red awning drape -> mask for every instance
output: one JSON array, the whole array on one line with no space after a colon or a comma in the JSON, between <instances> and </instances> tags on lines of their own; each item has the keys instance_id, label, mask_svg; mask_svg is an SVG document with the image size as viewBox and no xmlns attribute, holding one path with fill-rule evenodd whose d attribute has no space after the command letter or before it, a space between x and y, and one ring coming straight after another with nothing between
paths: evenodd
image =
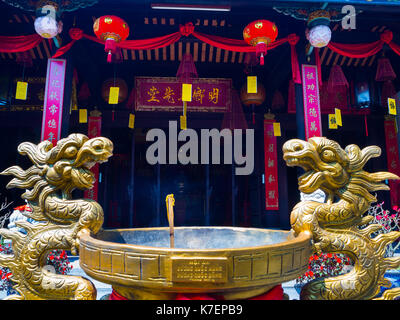
<instances>
[{"instance_id":1,"label":"red awning drape","mask_svg":"<svg viewBox=\"0 0 400 320\"><path fill-rule=\"evenodd\" d=\"M209 35L194 31L194 27L192 23L188 23L180 26L179 31L168 35L153 38L136 40L129 40L123 41L117 44L118 48L134 50L148 50L160 48L171 45L176 42L183 36L187 36L192 35L201 41L218 48L238 52L256 52L256 48L248 45L244 40L226 38L218 36ZM393 35L392 31L386 30L381 35L379 40L370 43L350 44L343 44L332 42L328 43L328 48L341 55L352 58L364 58L377 54L386 43L396 54L400 55L400 46L392 41ZM23 36L0 36L0 52L12 53L15 52L23 52L38 46L43 39L37 34ZM290 34L288 37L277 40L268 46L268 50L273 49L287 42L291 47L292 80L296 83L301 83L301 79L300 74L297 55L295 47L300 38L295 34ZM102 44L105 42L95 37L84 34L82 30L77 28L72 28L69 32L72 41L66 45L58 49L53 58L59 57L63 55L71 49L75 42L83 38ZM315 50L317 67L320 72L321 70L319 55L319 50ZM319 81L321 84L321 77Z\"/></svg>"},{"instance_id":2,"label":"red awning drape","mask_svg":"<svg viewBox=\"0 0 400 320\"><path fill-rule=\"evenodd\" d=\"M194 31L194 27L192 23L188 23L180 26L179 31L168 35L153 38L136 40L126 40L116 44L120 48L134 50L148 50L161 48L172 44L178 41L183 36L187 36L191 35L199 40L212 46L226 50L238 52L256 52L256 48L248 45L244 40L233 39L199 33ZM291 54L292 76L295 83L301 83L297 54L295 47L299 39L299 37L295 34L290 34L288 37L277 40L268 46L268 50L273 49L285 43L289 43L291 47ZM104 45L104 41L98 39L98 38L84 34L82 30L77 28L72 28L69 32L72 41L66 45L57 50L53 57L54 58L60 57L70 50L75 42L83 38L94 41Z\"/></svg>"},{"instance_id":3,"label":"red awning drape","mask_svg":"<svg viewBox=\"0 0 400 320\"><path fill-rule=\"evenodd\" d=\"M392 40L393 40L393 33L389 30L385 30L380 36L379 40L369 43L347 44L343 44L331 42L326 46L334 52L346 57L353 58L364 58L372 56L376 54L382 50L384 44L387 44L396 54L400 55L400 45L395 44ZM315 47L316 66L317 64L319 75L319 83L322 84L321 71L321 65L319 55L319 51Z\"/></svg>"},{"instance_id":4,"label":"red awning drape","mask_svg":"<svg viewBox=\"0 0 400 320\"><path fill-rule=\"evenodd\" d=\"M33 35L19 36L0 36L0 52L7 53L23 52L34 48L40 44L44 40L41 36L37 34L31 34Z\"/></svg>"},{"instance_id":5,"label":"red awning drape","mask_svg":"<svg viewBox=\"0 0 400 320\"><path fill-rule=\"evenodd\" d=\"M183 36L187 36L191 35L203 42L221 49L238 52L256 52L256 48L248 45L244 40L226 38L217 36L209 35L194 31L194 26L191 22L179 27L179 31L174 33L159 37L135 40L126 40L116 44L120 49L141 50L148 50L162 48L170 45L176 42ZM0 36L0 52L22 52L34 48L39 45L43 38L37 34L12 37ZM277 40L268 46L268 50L273 49L283 44L288 42L291 47L291 56L292 74L293 80L297 83L301 83L298 61L295 47L299 39L298 35L292 34L287 37ZM69 51L73 46L75 42L84 38L104 45L105 42L96 37L85 34L80 28L72 28L68 31L72 41L64 46L58 49L52 58L60 57Z\"/></svg>"}]
</instances>

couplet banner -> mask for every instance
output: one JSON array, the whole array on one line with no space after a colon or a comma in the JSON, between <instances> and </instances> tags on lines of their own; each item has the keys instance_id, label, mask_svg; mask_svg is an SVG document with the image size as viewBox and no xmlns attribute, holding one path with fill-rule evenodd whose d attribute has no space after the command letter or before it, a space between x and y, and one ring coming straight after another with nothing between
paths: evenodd
<instances>
[{"instance_id":1,"label":"couplet banner","mask_svg":"<svg viewBox=\"0 0 400 320\"><path fill-rule=\"evenodd\" d=\"M101 123L102 119L101 117L101 113L97 111L93 111L89 117L88 122L88 136L90 139L92 138L101 136ZM95 181L92 188L88 190L85 190L84 194L85 198L91 199L97 201L98 199L99 176L99 165L97 162L91 169L95 177Z\"/></svg>"},{"instance_id":2,"label":"couplet banner","mask_svg":"<svg viewBox=\"0 0 400 320\"><path fill-rule=\"evenodd\" d=\"M274 134L274 126L275 120L271 119L264 119L264 150L265 172L265 179L264 177L265 185L265 210L279 210L278 178L277 159L277 140Z\"/></svg>"},{"instance_id":3,"label":"couplet banner","mask_svg":"<svg viewBox=\"0 0 400 320\"><path fill-rule=\"evenodd\" d=\"M66 68L66 59L48 59L44 102L42 123L41 140L48 140L55 145L60 138L61 134L62 117L63 107L64 91Z\"/></svg>"},{"instance_id":4,"label":"couplet banner","mask_svg":"<svg viewBox=\"0 0 400 320\"><path fill-rule=\"evenodd\" d=\"M306 140L312 137L317 136L322 136L321 118L320 103L319 86L318 81L318 73L317 66L313 65L306 65L302 64L302 76L303 96L304 112L305 128Z\"/></svg>"},{"instance_id":5,"label":"couplet banner","mask_svg":"<svg viewBox=\"0 0 400 320\"><path fill-rule=\"evenodd\" d=\"M182 96L182 83L178 78L168 77L135 77L136 94L135 111L163 111L182 112L183 105ZM229 112L232 104L232 97L231 93L232 83L231 79L218 79L199 78L189 80L192 86L191 101L187 103L187 112Z\"/></svg>"},{"instance_id":6,"label":"couplet banner","mask_svg":"<svg viewBox=\"0 0 400 320\"><path fill-rule=\"evenodd\" d=\"M384 123L385 134L386 144L386 150L388 171L397 175L400 176L400 164L398 142L395 120L393 119L387 119ZM389 180L390 191L391 203L392 207L395 206L400 206L400 184L398 180Z\"/></svg>"}]
</instances>

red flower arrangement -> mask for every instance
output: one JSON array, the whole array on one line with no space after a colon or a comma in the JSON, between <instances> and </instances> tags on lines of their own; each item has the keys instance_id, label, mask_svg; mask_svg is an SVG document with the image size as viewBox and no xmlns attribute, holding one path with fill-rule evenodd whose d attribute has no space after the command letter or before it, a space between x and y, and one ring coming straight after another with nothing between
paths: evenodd
<instances>
[{"instance_id":1,"label":"red flower arrangement","mask_svg":"<svg viewBox=\"0 0 400 320\"><path fill-rule=\"evenodd\" d=\"M67 254L65 250L53 250L48 254L47 259L47 266L49 266L48 270L53 271L57 274L67 274L71 271L73 267L68 258ZM11 279L12 274L10 269L5 267L0 267L0 291L7 291L7 295L10 295L16 293L14 289L13 290L14 283ZM0 243L0 254L12 254L12 250L10 244L6 244Z\"/></svg>"},{"instance_id":2,"label":"red flower arrangement","mask_svg":"<svg viewBox=\"0 0 400 320\"><path fill-rule=\"evenodd\" d=\"M332 276L336 276L347 272L345 266L351 266L351 261L346 255L338 253L322 253L318 255L316 254L312 255L309 259L308 271L303 275L296 279L296 283L303 284L317 278Z\"/></svg>"},{"instance_id":3,"label":"red flower arrangement","mask_svg":"<svg viewBox=\"0 0 400 320\"><path fill-rule=\"evenodd\" d=\"M49 252L46 265L48 266L48 270L56 273L57 274L68 274L72 269L72 265L69 260L67 254L65 250L54 250ZM12 274L10 269L5 267L0 267L0 291L7 291L7 295L16 293L13 287L15 283L12 280ZM5 255L13 253L11 245L11 242L7 241L7 242L0 236L0 254L5 254ZM31 208L27 205L25 205L14 208L14 213L15 211L26 212L32 212ZM4 227L6 221L9 219L11 212L10 212L1 217L0 222L0 228Z\"/></svg>"}]
</instances>

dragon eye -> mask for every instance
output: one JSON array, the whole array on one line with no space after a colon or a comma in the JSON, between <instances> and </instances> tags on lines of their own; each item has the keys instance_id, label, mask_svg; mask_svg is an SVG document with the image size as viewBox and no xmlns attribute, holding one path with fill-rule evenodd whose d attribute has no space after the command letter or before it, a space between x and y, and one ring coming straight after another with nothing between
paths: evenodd
<instances>
[{"instance_id":1,"label":"dragon eye","mask_svg":"<svg viewBox=\"0 0 400 320\"><path fill-rule=\"evenodd\" d=\"M93 144L93 148L94 150L99 152L102 151L103 148L102 143L98 142L96 142Z\"/></svg>"},{"instance_id":2,"label":"dragon eye","mask_svg":"<svg viewBox=\"0 0 400 320\"><path fill-rule=\"evenodd\" d=\"M330 150L324 150L321 157L323 161L327 162L331 162L335 160L335 156L334 152L333 152Z\"/></svg>"},{"instance_id":3,"label":"dragon eye","mask_svg":"<svg viewBox=\"0 0 400 320\"><path fill-rule=\"evenodd\" d=\"M65 150L65 154L67 157L71 157L75 156L77 152L77 148L72 146L70 147L69 147Z\"/></svg>"}]
</instances>

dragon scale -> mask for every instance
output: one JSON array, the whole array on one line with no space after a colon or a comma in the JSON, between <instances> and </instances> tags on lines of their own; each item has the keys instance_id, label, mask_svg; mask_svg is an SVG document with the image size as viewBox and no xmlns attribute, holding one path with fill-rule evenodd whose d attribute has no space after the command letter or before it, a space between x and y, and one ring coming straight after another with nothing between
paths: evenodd
<instances>
[{"instance_id":1,"label":"dragon scale","mask_svg":"<svg viewBox=\"0 0 400 320\"><path fill-rule=\"evenodd\" d=\"M48 141L43 141L37 145L26 142L19 145L18 150L20 154L28 156L34 165L25 171L16 165L5 170L1 174L14 176L6 188L22 188L27 190L22 196L33 210L29 216L40 223L34 224L24 221L17 221L16 225L25 229L26 234L14 230L0 229L0 235L12 240L13 255L0 255L0 265L10 268L12 272L11 280L15 283L14 289L20 294L7 297L7 299L67 299L84 300L96 298L96 289L90 281L82 277L56 274L48 270L45 266L47 255L51 250L58 249L70 250L74 254L78 254L79 246L79 238L82 233L97 233L101 228L103 221L103 210L97 202L87 199L72 199L72 191L77 188L83 190L91 188L94 182L94 176L90 169L95 163L105 162L112 155L113 145L109 139L100 137L90 139L82 134L72 134L66 138L62 139L54 146Z\"/></svg>"},{"instance_id":2,"label":"dragon scale","mask_svg":"<svg viewBox=\"0 0 400 320\"><path fill-rule=\"evenodd\" d=\"M390 281L384 278L386 270L400 267L400 258L385 257L386 246L400 237L400 232L391 232L371 238L372 234L382 227L377 224L369 224L372 217L362 216L376 199L370 192L381 190L389 190L388 186L381 182L387 179L400 179L396 175L386 172L369 173L363 170L364 165L370 158L379 156L381 152L380 148L376 146L371 146L361 150L357 145L349 145L343 150L337 142L321 137L314 137L306 141L295 139L287 141L283 147L284 158L288 166L298 166L304 169L305 173L299 177L299 190L305 193L311 193L319 189L323 190L327 196L326 204L308 200L299 202L292 210L290 218L292 229L296 235L305 232L312 234L315 252L345 253L354 263L354 269L346 274L334 277L315 279L304 286L300 294L301 299L327 299L331 300L348 299L372 299L378 294L382 286L390 286ZM400 290L396 288L385 291L381 299L393 299L400 296Z\"/></svg>"}]
</instances>

